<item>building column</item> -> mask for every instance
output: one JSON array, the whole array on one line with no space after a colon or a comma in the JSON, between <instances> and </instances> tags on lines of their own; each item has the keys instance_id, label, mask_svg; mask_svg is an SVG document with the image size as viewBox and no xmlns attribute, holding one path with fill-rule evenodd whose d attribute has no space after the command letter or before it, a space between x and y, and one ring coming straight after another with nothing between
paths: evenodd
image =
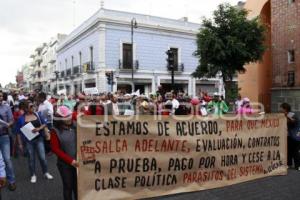
<instances>
[{"instance_id":1,"label":"building column","mask_svg":"<svg viewBox=\"0 0 300 200\"><path fill-rule=\"evenodd\" d=\"M197 96L196 89L196 79L194 78L192 78L192 96L195 97Z\"/></svg>"},{"instance_id":2,"label":"building column","mask_svg":"<svg viewBox=\"0 0 300 200\"><path fill-rule=\"evenodd\" d=\"M98 28L99 34L100 35L99 38L99 65L100 69L106 68L105 61L106 63L105 59L106 59L105 55L106 51L106 25L104 24L100 24Z\"/></svg>"},{"instance_id":3,"label":"building column","mask_svg":"<svg viewBox=\"0 0 300 200\"><path fill-rule=\"evenodd\" d=\"M192 88L193 90L192 85L192 78L189 78L188 81L188 94L189 96L193 95L192 92L193 94Z\"/></svg>"},{"instance_id":4,"label":"building column","mask_svg":"<svg viewBox=\"0 0 300 200\"><path fill-rule=\"evenodd\" d=\"M156 76L152 77L152 81L151 88L152 91L150 92L154 94L156 91L155 77Z\"/></svg>"},{"instance_id":5,"label":"building column","mask_svg":"<svg viewBox=\"0 0 300 200\"><path fill-rule=\"evenodd\" d=\"M71 79L71 83L70 88L71 86L70 90L70 94L73 95L74 95L75 91L74 85L74 81L72 80Z\"/></svg>"},{"instance_id":6,"label":"building column","mask_svg":"<svg viewBox=\"0 0 300 200\"><path fill-rule=\"evenodd\" d=\"M82 91L81 91L82 93L85 89L85 85L84 81L85 83L84 79L85 80L84 76L85 76L83 73L81 78L83 79L81 79Z\"/></svg>"},{"instance_id":7,"label":"building column","mask_svg":"<svg viewBox=\"0 0 300 200\"><path fill-rule=\"evenodd\" d=\"M118 79L117 79L115 75L114 76L114 82L113 89L113 93L117 92Z\"/></svg>"}]
</instances>

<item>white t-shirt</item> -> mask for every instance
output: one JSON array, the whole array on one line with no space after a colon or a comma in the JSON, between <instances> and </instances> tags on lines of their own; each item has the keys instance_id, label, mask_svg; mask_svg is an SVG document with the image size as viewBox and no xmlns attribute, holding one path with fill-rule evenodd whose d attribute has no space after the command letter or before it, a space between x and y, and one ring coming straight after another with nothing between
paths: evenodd
<instances>
[{"instance_id":1,"label":"white t-shirt","mask_svg":"<svg viewBox=\"0 0 300 200\"><path fill-rule=\"evenodd\" d=\"M241 107L243 103L243 100L238 100L235 102L236 110L239 110Z\"/></svg>"},{"instance_id":2,"label":"white t-shirt","mask_svg":"<svg viewBox=\"0 0 300 200\"><path fill-rule=\"evenodd\" d=\"M44 118L46 120L47 120L48 123L52 123L53 116L54 112L53 109L53 105L47 100L44 101L44 102L39 105L38 112L40 112Z\"/></svg>"},{"instance_id":3,"label":"white t-shirt","mask_svg":"<svg viewBox=\"0 0 300 200\"><path fill-rule=\"evenodd\" d=\"M177 99L173 99L172 102L172 113L174 114L177 109L179 108L180 104L178 100Z\"/></svg>"}]
</instances>

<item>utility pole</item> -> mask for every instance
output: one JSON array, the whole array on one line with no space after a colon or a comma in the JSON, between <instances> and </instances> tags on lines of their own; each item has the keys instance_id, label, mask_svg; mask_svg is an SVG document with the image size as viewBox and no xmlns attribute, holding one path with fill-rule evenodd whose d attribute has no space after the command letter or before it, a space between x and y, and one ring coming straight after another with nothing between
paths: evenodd
<instances>
[{"instance_id":1,"label":"utility pole","mask_svg":"<svg viewBox=\"0 0 300 200\"><path fill-rule=\"evenodd\" d=\"M134 17L131 21L131 36L132 52L132 93L135 92L134 76L135 65L134 64L134 37L133 39L134 35L134 29L138 28L136 19Z\"/></svg>"}]
</instances>

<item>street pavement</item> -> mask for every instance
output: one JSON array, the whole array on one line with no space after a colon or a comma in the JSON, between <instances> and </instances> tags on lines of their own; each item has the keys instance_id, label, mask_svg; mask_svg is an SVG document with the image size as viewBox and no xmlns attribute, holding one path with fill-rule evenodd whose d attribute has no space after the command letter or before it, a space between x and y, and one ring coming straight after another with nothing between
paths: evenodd
<instances>
[{"instance_id":1,"label":"street pavement","mask_svg":"<svg viewBox=\"0 0 300 200\"><path fill-rule=\"evenodd\" d=\"M295 200L300 199L300 171L289 170L288 175L286 176L271 177L235 185L222 188L197 192L174 195L150 199L152 200L220 200ZM37 172L38 180L36 184L31 184L28 172L27 160L24 158L13 159L17 180L17 190L13 192L8 191L6 188L2 190L2 200L63 200L62 193L62 185L60 177L56 168L56 160L55 156L48 156L49 172L54 175L55 180L45 180L42 175L39 164L37 163L38 174Z\"/></svg>"}]
</instances>

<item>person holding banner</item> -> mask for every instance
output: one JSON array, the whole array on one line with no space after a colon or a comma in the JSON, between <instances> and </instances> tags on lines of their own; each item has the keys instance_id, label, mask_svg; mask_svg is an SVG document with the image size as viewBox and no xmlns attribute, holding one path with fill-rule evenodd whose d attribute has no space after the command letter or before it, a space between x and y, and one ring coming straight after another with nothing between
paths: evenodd
<instances>
[{"instance_id":1,"label":"person holding banner","mask_svg":"<svg viewBox=\"0 0 300 200\"><path fill-rule=\"evenodd\" d=\"M68 107L64 106L59 106L55 115L54 126L56 128L51 131L51 148L54 154L56 154L58 158L57 161L57 166L61 176L63 184L63 192L64 200L72 200L74 195L75 200L77 199L77 174L76 169L79 165L76 159L76 142L77 138L76 134L76 130L72 122L72 112Z\"/></svg>"},{"instance_id":2,"label":"person holding banner","mask_svg":"<svg viewBox=\"0 0 300 200\"><path fill-rule=\"evenodd\" d=\"M53 179L53 177L48 171L48 167L45 153L44 138L46 123L43 118L40 114L35 112L35 107L33 103L27 100L24 104L24 113L18 120L17 124L18 140L19 147L23 152L23 145L22 141L25 141L27 153L28 153L28 161L31 178L30 182L35 183L37 182L35 162L35 155L37 152L39 158L43 173L45 178L49 180ZM33 126L32 133L37 135L31 139L28 136L26 131L22 131L24 127L29 125Z\"/></svg>"},{"instance_id":3,"label":"person holding banner","mask_svg":"<svg viewBox=\"0 0 300 200\"><path fill-rule=\"evenodd\" d=\"M299 119L295 113L291 112L291 107L288 103L284 103L282 104L281 105L281 109L282 111L285 115L287 119L288 135L288 166L291 167L294 160L295 168L296 170L300 171L300 124Z\"/></svg>"}]
</instances>

